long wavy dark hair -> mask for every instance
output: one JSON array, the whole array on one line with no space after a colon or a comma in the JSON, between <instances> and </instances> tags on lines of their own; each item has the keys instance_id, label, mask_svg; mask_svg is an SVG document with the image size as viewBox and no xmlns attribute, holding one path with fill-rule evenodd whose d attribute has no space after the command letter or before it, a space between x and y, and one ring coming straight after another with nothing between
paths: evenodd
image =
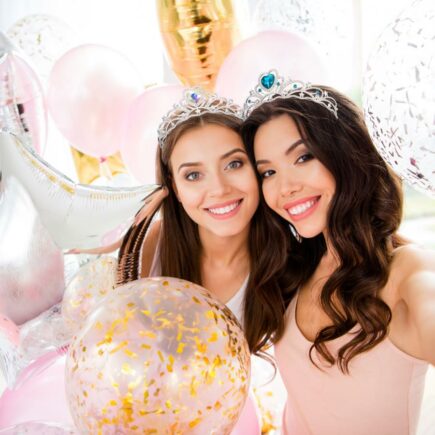
<instances>
[{"instance_id":1,"label":"long wavy dark hair","mask_svg":"<svg viewBox=\"0 0 435 435\"><path fill-rule=\"evenodd\" d=\"M287 273L286 261L288 248L288 229L286 224L278 221L272 217L273 213L265 206L260 205L253 216L250 226L248 247L249 251L250 272L244 304L244 327L251 352L267 358L263 352L264 348L270 341L280 337L284 330L285 303L282 294L282 285L289 280L284 278ZM169 190L168 196L161 203L161 230L159 234L161 275L182 278L201 285L202 281L200 264L202 249L197 225L187 214L177 198L172 183L172 170L170 164L170 158L173 150L181 136L191 129L210 124L217 124L231 129L240 135L241 121L234 117L221 114L207 113L197 117L193 117L178 125L168 136L162 149L157 151L157 176L159 182ZM137 226L130 229L125 238L120 250L119 259L119 284L140 278L140 265L141 247L153 216L149 216Z\"/></svg>"},{"instance_id":2,"label":"long wavy dark hair","mask_svg":"<svg viewBox=\"0 0 435 435\"><path fill-rule=\"evenodd\" d=\"M387 283L394 248L405 242L396 234L402 215L402 194L400 182L380 156L372 142L364 122L361 110L352 102L334 89L323 87L338 103L338 120L328 109L313 101L294 98L280 98L264 104L253 111L242 127L242 136L250 158L255 161L253 146L256 133L260 125L284 113L293 119L310 152L330 171L336 181L336 190L330 205L327 223L330 242L340 260L339 265L324 285L320 297L322 308L331 320L332 325L319 331L310 350L310 358L313 363L312 353L314 348L322 358L332 365L337 364L344 374L349 372L349 361L357 355L374 347L386 337L392 313L387 304L380 299L379 292ZM315 271L327 248L323 234L298 243L293 237L288 260L289 280L284 298L287 304L300 287L304 286ZM358 323L359 329L352 339L341 347L335 356L328 350L327 343L349 332ZM276 215L278 221L284 220Z\"/></svg>"}]
</instances>

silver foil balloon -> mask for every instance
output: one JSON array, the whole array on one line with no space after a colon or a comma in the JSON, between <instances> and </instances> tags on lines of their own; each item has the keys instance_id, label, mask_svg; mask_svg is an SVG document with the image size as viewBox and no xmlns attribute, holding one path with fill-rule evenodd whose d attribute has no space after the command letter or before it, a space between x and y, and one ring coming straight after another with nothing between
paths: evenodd
<instances>
[{"instance_id":1,"label":"silver foil balloon","mask_svg":"<svg viewBox=\"0 0 435 435\"><path fill-rule=\"evenodd\" d=\"M46 229L43 225L35 208L28 194L18 181L14 177L9 177L0 181L0 312L6 315L18 325L33 318L61 300L64 291L63 256L59 248L55 245Z\"/></svg>"},{"instance_id":2,"label":"silver foil balloon","mask_svg":"<svg viewBox=\"0 0 435 435\"><path fill-rule=\"evenodd\" d=\"M417 0L412 3L397 19L388 26L378 40L377 47L370 57L364 79L363 100L366 121L372 138L380 153L398 175L414 187L435 197L435 28L435 3L431 0Z\"/></svg>"},{"instance_id":3,"label":"silver foil balloon","mask_svg":"<svg viewBox=\"0 0 435 435\"><path fill-rule=\"evenodd\" d=\"M28 144L33 147L40 153L44 150L46 139L47 115L42 87L36 74L30 66L16 51L14 47L7 37L0 32L0 131L6 131L17 135Z\"/></svg>"},{"instance_id":4,"label":"silver foil balloon","mask_svg":"<svg viewBox=\"0 0 435 435\"><path fill-rule=\"evenodd\" d=\"M146 185L135 187L107 187L83 185L76 183L55 169L39 156L27 145L14 136L9 134L0 133L0 169L5 177L12 175L16 177L26 189L33 201L43 223L58 246L66 249L75 248L84 249L97 248L106 245L107 236L117 231L120 226L127 227L133 222L135 215L142 207L148 195L157 187L153 185Z\"/></svg>"}]
</instances>

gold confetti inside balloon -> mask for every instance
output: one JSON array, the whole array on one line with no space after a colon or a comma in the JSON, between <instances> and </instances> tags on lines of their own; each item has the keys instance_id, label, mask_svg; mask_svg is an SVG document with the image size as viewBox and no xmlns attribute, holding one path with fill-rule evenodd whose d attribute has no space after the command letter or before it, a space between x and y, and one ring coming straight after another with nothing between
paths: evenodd
<instances>
[{"instance_id":1,"label":"gold confetti inside balloon","mask_svg":"<svg viewBox=\"0 0 435 435\"><path fill-rule=\"evenodd\" d=\"M213 89L217 73L224 59L230 51L240 41L240 33L232 1L228 0L157 0L157 6L161 33L163 38L171 67L183 84L191 86L197 85L209 90Z\"/></svg>"},{"instance_id":2,"label":"gold confetti inside balloon","mask_svg":"<svg viewBox=\"0 0 435 435\"><path fill-rule=\"evenodd\" d=\"M73 419L81 433L104 434L163 434L224 435L230 433L238 418L248 393L250 370L250 353L240 326L230 310L216 300L204 289L189 282L173 278L148 278L129 283L115 290L92 313L81 330L71 343L66 365L66 388Z\"/></svg>"},{"instance_id":3,"label":"gold confetti inside balloon","mask_svg":"<svg viewBox=\"0 0 435 435\"><path fill-rule=\"evenodd\" d=\"M103 256L80 268L66 288L62 302L62 316L70 331L78 331L91 312L106 295L115 288L116 281L117 261L115 258L108 256Z\"/></svg>"}]
</instances>

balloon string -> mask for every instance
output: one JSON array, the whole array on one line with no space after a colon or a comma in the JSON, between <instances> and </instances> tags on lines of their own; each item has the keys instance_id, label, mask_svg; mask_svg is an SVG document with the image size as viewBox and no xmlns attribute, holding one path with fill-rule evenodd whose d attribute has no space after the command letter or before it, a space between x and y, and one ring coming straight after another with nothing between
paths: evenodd
<instances>
[{"instance_id":1,"label":"balloon string","mask_svg":"<svg viewBox=\"0 0 435 435\"><path fill-rule=\"evenodd\" d=\"M100 156L99 162L100 176L103 177L107 178L108 180L112 180L113 178L112 171L111 171L107 157L102 156L101 158Z\"/></svg>"}]
</instances>

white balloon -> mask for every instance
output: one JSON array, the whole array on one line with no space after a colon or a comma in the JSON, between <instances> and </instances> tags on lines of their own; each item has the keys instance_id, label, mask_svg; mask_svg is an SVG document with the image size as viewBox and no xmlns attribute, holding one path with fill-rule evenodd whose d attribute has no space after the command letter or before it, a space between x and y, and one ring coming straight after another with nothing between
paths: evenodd
<instances>
[{"instance_id":1,"label":"white balloon","mask_svg":"<svg viewBox=\"0 0 435 435\"><path fill-rule=\"evenodd\" d=\"M22 143L14 136L10 134L0 133L0 169L4 177L12 175L18 178L29 194L32 199L44 225L50 233L54 241L62 248L73 248L84 249L97 248L106 244L108 235L115 233L119 227L127 227L133 222L135 214L141 209L147 196L155 189L156 185L147 185L125 188L115 188L83 185L76 183L55 169L39 156L28 146Z\"/></svg>"}]
</instances>

